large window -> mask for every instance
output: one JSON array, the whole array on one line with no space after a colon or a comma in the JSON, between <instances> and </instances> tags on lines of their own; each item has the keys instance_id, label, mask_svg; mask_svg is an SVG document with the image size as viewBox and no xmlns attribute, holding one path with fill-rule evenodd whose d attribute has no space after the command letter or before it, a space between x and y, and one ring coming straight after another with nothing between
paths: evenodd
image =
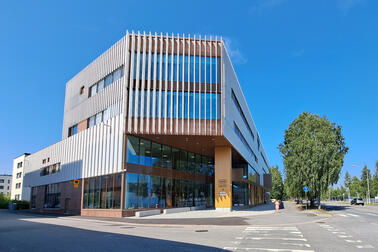
<instances>
[{"instance_id":1,"label":"large window","mask_svg":"<svg viewBox=\"0 0 378 252\"><path fill-rule=\"evenodd\" d=\"M231 90L231 94L233 102L237 109L245 124L253 140L254 140L255 136L252 130L249 125L249 124L241 107L233 90L232 88ZM260 146L259 142L259 138L258 141L258 143Z\"/></svg>"},{"instance_id":2,"label":"large window","mask_svg":"<svg viewBox=\"0 0 378 252\"><path fill-rule=\"evenodd\" d=\"M254 152L248 143L243 135L235 122L234 123L234 131L244 145L248 150L250 153L254 158L256 163L258 163L258 159Z\"/></svg>"},{"instance_id":3,"label":"large window","mask_svg":"<svg viewBox=\"0 0 378 252\"><path fill-rule=\"evenodd\" d=\"M90 87L89 90L89 97L91 97L102 91L105 88L113 83L119 79L123 76L123 66L122 66L118 68L111 73L106 76L95 84Z\"/></svg>"},{"instance_id":4,"label":"large window","mask_svg":"<svg viewBox=\"0 0 378 252\"><path fill-rule=\"evenodd\" d=\"M54 184L50 184L46 186L45 187L45 195L44 208L60 208L60 197L61 193L60 188L60 184L58 183Z\"/></svg>"},{"instance_id":5,"label":"large window","mask_svg":"<svg viewBox=\"0 0 378 252\"><path fill-rule=\"evenodd\" d=\"M197 56L164 54L156 53L156 73L154 68L155 60L155 55L151 56L150 73L150 79L174 81L186 82L207 83L213 84L219 82L219 71L218 69L219 63L216 57ZM133 77L134 79L145 80L149 79L148 62L148 57L145 58L145 64L143 69L143 53L141 52L137 58L138 53L135 53L134 58L134 64ZM177 76L177 65L179 69L179 73ZM139 58L139 68L137 65ZM139 73L136 71L139 69Z\"/></svg>"},{"instance_id":6,"label":"large window","mask_svg":"<svg viewBox=\"0 0 378 252\"><path fill-rule=\"evenodd\" d=\"M121 192L122 174L111 174L113 175L102 176L84 179L84 187L83 208L96 209L119 209L120 207Z\"/></svg>"},{"instance_id":7,"label":"large window","mask_svg":"<svg viewBox=\"0 0 378 252\"><path fill-rule=\"evenodd\" d=\"M132 103L131 116L146 117L176 118L205 119L220 119L220 94L213 93L183 92L161 91L157 90L155 94L155 99L156 109L154 110L151 108L147 116L147 106L148 94L150 97L150 103L153 104L153 92L147 90L136 92L134 90L132 94L133 96ZM136 111L134 105L136 97L138 98L138 104L140 104L142 98L144 101L144 110L142 111L139 105ZM164 99L166 95L168 99ZM178 103L177 100L177 95L178 97ZM165 102L167 103L165 107Z\"/></svg>"},{"instance_id":8,"label":"large window","mask_svg":"<svg viewBox=\"0 0 378 252\"><path fill-rule=\"evenodd\" d=\"M130 163L156 167L170 169L178 170L210 176L214 175L214 162L213 158L200 155L195 153L189 152L147 140L138 138L129 134L127 137L127 162Z\"/></svg>"},{"instance_id":9,"label":"large window","mask_svg":"<svg viewBox=\"0 0 378 252\"><path fill-rule=\"evenodd\" d=\"M30 207L32 208L36 208L36 204L37 192L37 187L33 187L31 188L31 192Z\"/></svg>"},{"instance_id":10,"label":"large window","mask_svg":"<svg viewBox=\"0 0 378 252\"><path fill-rule=\"evenodd\" d=\"M186 180L175 179L156 176L151 176L142 174L128 173L127 172L126 177L125 209L146 208L161 208L180 207L203 206L210 207L214 205L213 198L213 184L209 183Z\"/></svg>"}]
</instances>

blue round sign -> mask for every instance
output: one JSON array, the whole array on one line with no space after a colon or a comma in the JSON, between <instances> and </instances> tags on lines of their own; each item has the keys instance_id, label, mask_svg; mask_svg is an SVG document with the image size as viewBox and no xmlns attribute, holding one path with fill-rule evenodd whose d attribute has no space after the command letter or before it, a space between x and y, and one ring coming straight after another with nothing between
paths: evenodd
<instances>
[{"instance_id":1,"label":"blue round sign","mask_svg":"<svg viewBox=\"0 0 378 252\"><path fill-rule=\"evenodd\" d=\"M310 191L309 190L309 188L307 186L302 189L306 192Z\"/></svg>"}]
</instances>

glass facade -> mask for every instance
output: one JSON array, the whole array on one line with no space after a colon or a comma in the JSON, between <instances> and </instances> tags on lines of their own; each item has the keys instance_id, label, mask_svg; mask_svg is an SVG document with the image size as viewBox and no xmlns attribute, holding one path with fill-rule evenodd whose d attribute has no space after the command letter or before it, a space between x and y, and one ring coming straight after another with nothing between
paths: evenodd
<instances>
[{"instance_id":1,"label":"glass facade","mask_svg":"<svg viewBox=\"0 0 378 252\"><path fill-rule=\"evenodd\" d=\"M133 98L133 102L138 97L138 104L141 104L141 99L144 99L144 110L142 111L140 105L135 112L134 102L132 103L131 116L144 117L151 117L172 118L209 119L219 119L220 117L219 113L220 109L220 94L212 93L186 92L165 91L165 90L155 92L155 101L153 98L153 91L149 91L147 90L135 92L135 89L132 94ZM151 107L150 105L149 115L147 115L147 105L148 95ZM155 112L153 109L154 100L155 102Z\"/></svg>"},{"instance_id":2,"label":"glass facade","mask_svg":"<svg viewBox=\"0 0 378 252\"><path fill-rule=\"evenodd\" d=\"M190 173L206 175L207 176L213 176L214 172L214 162L213 158L208 157L172 147L129 135L127 138L127 163L139 164L141 165L185 171Z\"/></svg>"},{"instance_id":3,"label":"glass facade","mask_svg":"<svg viewBox=\"0 0 378 252\"><path fill-rule=\"evenodd\" d=\"M156 80L162 80L186 82L207 83L215 84L220 81L218 76L219 72L218 68L219 64L217 57L205 57L171 54L162 54L158 53L152 55L150 68L151 80L154 80L154 76L156 76ZM134 65L133 78L140 80L147 80L149 71L148 66L148 56L146 54L144 70L143 67L143 53L136 53L134 55ZM154 65L156 60L156 74ZM138 68L137 64L139 58L139 68ZM179 70L177 73L177 65ZM136 71L139 69L139 73Z\"/></svg>"},{"instance_id":4,"label":"glass facade","mask_svg":"<svg viewBox=\"0 0 378 252\"><path fill-rule=\"evenodd\" d=\"M165 177L145 175L146 174L126 173L125 209L146 208L163 208L180 207L203 206L207 206L209 207L214 205L213 198L213 184L209 183L187 180L167 178Z\"/></svg>"},{"instance_id":5,"label":"glass facade","mask_svg":"<svg viewBox=\"0 0 378 252\"><path fill-rule=\"evenodd\" d=\"M44 204L44 208L60 208L60 194L61 196L60 184L58 183L54 184L50 184L45 186L45 193Z\"/></svg>"},{"instance_id":6,"label":"glass facade","mask_svg":"<svg viewBox=\"0 0 378 252\"><path fill-rule=\"evenodd\" d=\"M102 176L90 178L84 180L84 187L83 208L96 209L120 209L121 194L122 174L114 174L110 175Z\"/></svg>"},{"instance_id":7,"label":"glass facade","mask_svg":"<svg viewBox=\"0 0 378 252\"><path fill-rule=\"evenodd\" d=\"M206 183L204 178L202 182L195 178L194 174L210 176L212 182L213 181L214 167L214 160L208 157L169 146L128 135L127 140L127 163L166 169L179 172L186 172L193 175L180 179L175 176L166 177L162 176L153 176L148 174L126 173L125 209L144 208L168 208L173 207L204 206L213 206L213 182ZM193 177L192 181L189 177Z\"/></svg>"}]
</instances>

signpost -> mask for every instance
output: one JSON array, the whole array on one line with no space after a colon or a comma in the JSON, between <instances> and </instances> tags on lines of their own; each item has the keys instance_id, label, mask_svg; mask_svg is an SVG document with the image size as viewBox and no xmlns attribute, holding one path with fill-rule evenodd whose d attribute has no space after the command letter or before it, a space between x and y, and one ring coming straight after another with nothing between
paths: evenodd
<instances>
[{"instance_id":1,"label":"signpost","mask_svg":"<svg viewBox=\"0 0 378 252\"><path fill-rule=\"evenodd\" d=\"M307 206L308 202L307 193L309 190L310 189L306 186L302 189L305 191L306 199L306 209L307 211Z\"/></svg>"}]
</instances>

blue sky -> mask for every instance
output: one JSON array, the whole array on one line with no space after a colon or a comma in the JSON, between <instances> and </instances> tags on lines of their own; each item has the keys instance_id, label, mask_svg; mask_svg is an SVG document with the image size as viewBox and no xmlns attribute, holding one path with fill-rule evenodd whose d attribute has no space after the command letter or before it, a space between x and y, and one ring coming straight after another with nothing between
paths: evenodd
<instances>
[{"instance_id":1,"label":"blue sky","mask_svg":"<svg viewBox=\"0 0 378 252\"><path fill-rule=\"evenodd\" d=\"M378 0L325 0L309 1L297 0L233 1L140 1L61 1L7 1L3 3L0 12L0 75L2 79L0 98L1 121L0 126L0 173L11 173L13 158L25 152L33 152L61 140L65 85L67 81L124 35L126 30L212 35L222 36L227 43L232 60L266 150L271 165L279 165L282 170L282 160L277 147L283 140L284 129L303 111L319 114L342 126L345 139L350 150L345 159L343 175L346 169L353 175L360 176L360 169L351 165L367 165L372 170L378 155Z\"/></svg>"}]
</instances>

